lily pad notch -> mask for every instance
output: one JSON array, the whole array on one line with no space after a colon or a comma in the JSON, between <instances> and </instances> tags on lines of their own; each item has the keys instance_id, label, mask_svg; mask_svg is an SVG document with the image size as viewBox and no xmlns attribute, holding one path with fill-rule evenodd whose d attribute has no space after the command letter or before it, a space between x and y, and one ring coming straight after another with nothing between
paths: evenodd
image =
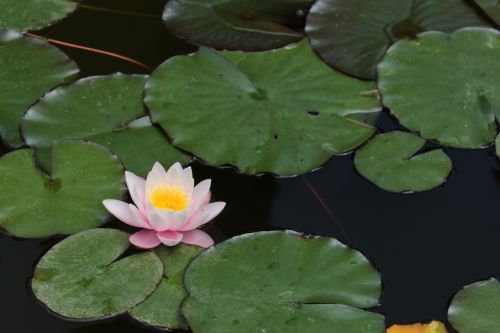
<instances>
[{"instance_id":1,"label":"lily pad notch","mask_svg":"<svg viewBox=\"0 0 500 333\"><path fill-rule=\"evenodd\" d=\"M220 52L203 48L193 55L170 58L155 70L146 84L145 102L150 110L152 121L159 124L171 138L173 145L187 151L214 166L231 165L248 174L268 172L281 176L289 176L306 173L321 166L333 156L353 150L376 133L373 124L381 109L374 92L374 83L358 80L337 72L321 61L311 49L307 41L275 50L259 52Z\"/></svg>"},{"instance_id":2,"label":"lily pad notch","mask_svg":"<svg viewBox=\"0 0 500 333\"><path fill-rule=\"evenodd\" d=\"M359 252L349 249L334 239L318 237L311 238L292 232L278 232L253 233L235 237L201 253L189 266L185 274L185 284L189 293L181 309L194 333L215 333L281 332L296 333L310 332L325 333L330 332L357 333L362 332L385 333L384 316L363 310L378 305L381 286L379 274Z\"/></svg>"}]
</instances>

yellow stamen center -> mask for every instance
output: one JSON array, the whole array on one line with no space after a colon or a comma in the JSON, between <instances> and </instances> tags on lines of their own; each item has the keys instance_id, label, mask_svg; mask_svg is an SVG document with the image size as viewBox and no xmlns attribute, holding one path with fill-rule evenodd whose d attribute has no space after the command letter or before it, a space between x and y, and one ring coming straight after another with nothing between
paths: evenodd
<instances>
[{"instance_id":1,"label":"yellow stamen center","mask_svg":"<svg viewBox=\"0 0 500 333\"><path fill-rule=\"evenodd\" d=\"M163 209L169 210L180 211L184 210L188 205L190 199L188 193L183 190L182 188L173 186L165 186L161 185L153 189L149 195L149 199L153 207Z\"/></svg>"}]
</instances>

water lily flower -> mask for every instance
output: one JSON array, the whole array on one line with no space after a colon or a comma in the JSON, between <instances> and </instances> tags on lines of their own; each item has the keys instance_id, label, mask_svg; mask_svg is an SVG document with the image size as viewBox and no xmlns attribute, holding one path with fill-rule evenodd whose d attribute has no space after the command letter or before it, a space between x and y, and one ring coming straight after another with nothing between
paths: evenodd
<instances>
[{"instance_id":1,"label":"water lily flower","mask_svg":"<svg viewBox=\"0 0 500 333\"><path fill-rule=\"evenodd\" d=\"M191 167L183 169L180 163L175 163L166 171L160 163L156 162L145 180L128 171L125 172L127 186L134 204L130 204L122 201L109 199L102 202L108 211L121 221L129 225L143 229L132 235L129 239L131 243L140 248L147 249L154 248L162 243L168 246L174 246L181 242L200 246L206 248L214 244L213 239L206 233L198 228L215 218L225 207L225 202L216 202L210 203L211 191L210 193L211 180L207 179L194 186Z\"/></svg>"},{"instance_id":2,"label":"water lily flower","mask_svg":"<svg viewBox=\"0 0 500 333\"><path fill-rule=\"evenodd\" d=\"M432 321L431 323L427 324L400 325L394 325L390 327L387 331L387 333L448 333L444 324L438 321Z\"/></svg>"}]
</instances>

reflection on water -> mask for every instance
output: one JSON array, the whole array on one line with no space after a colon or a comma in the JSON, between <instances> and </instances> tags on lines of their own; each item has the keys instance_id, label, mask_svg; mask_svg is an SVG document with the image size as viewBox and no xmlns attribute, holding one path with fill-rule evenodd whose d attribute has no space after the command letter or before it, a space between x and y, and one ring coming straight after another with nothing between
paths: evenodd
<instances>
[{"instance_id":1,"label":"reflection on water","mask_svg":"<svg viewBox=\"0 0 500 333\"><path fill-rule=\"evenodd\" d=\"M478 151L456 150L447 151L454 161L455 171L445 185L430 192L407 195L392 194L378 189L356 173L349 155L335 158L322 169L305 176L314 189L329 207L335 219L325 210L301 177L275 180L271 176L251 177L240 175L231 169L218 170L198 164L194 166L196 179L212 178L215 199L229 202L224 212L210 227L209 231L218 241L240 233L278 228L285 228L337 238L363 251L382 273L384 287L383 306L378 309L387 315L388 322L418 322L432 319L445 320L449 298L464 285L489 276L500 277L500 264L489 259L500 253L500 222L496 215L496 208L500 203L499 165L490 148ZM15 240L0 233L0 294L1 304L0 327L2 332L33 332L41 330L53 333L124 333L145 332L149 330L124 316L99 322L77 322L58 319L42 307L30 293L28 285L35 263L58 240ZM154 67L173 54L192 52L194 48L169 34L159 19L132 17L81 10L68 19L38 33L46 36L108 50L130 56ZM117 71L128 73L144 73L141 68L115 59L71 49L64 49L80 66L84 76L111 73ZM109 0L105 5L111 7L160 14L164 1ZM386 115L379 120L379 125L385 132L399 127L393 119ZM92 5L104 5L101 0L85 2Z\"/></svg>"}]
</instances>

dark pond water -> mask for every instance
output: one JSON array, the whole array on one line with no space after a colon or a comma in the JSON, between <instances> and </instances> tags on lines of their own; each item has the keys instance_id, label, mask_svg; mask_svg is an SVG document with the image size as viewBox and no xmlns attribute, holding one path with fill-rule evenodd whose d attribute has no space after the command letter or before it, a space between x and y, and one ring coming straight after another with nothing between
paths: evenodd
<instances>
[{"instance_id":1,"label":"dark pond water","mask_svg":"<svg viewBox=\"0 0 500 333\"><path fill-rule=\"evenodd\" d=\"M492 276L500 277L500 265L496 259L500 251L500 222L496 214L500 201L500 171L498 162L491 149L477 151L447 150L454 162L455 171L444 186L429 192L410 195L393 194L380 190L358 175L353 168L352 155L335 158L322 169L302 177L283 179L243 176L230 169L219 170L195 164L195 174L198 179L214 178L214 196L229 203L226 210L209 231L219 240L241 233L260 230L288 228L303 232L335 237L363 252L382 273L384 292L381 306L377 309L386 315L388 323L406 323L436 319L445 321L448 304L453 294L466 284ZM24 333L40 331L55 333L123 333L146 332L150 330L123 316L100 322L75 322L63 320L52 315L32 297L28 285L36 261L58 240L18 240L0 233L0 332ZM193 47L169 34L159 19L132 17L85 10L81 10L69 18L38 33L46 36L128 55L154 67L170 56L193 51ZM78 63L84 76L111 73L117 71L128 73L144 73L137 66L108 57L72 49L64 48L65 52ZM104 5L114 8L161 14L164 0L108 0ZM397 123L385 114L378 123L382 131L398 128ZM311 190L311 185L332 213L330 215ZM88 4L102 5L103 1L87 1Z\"/></svg>"}]
</instances>

